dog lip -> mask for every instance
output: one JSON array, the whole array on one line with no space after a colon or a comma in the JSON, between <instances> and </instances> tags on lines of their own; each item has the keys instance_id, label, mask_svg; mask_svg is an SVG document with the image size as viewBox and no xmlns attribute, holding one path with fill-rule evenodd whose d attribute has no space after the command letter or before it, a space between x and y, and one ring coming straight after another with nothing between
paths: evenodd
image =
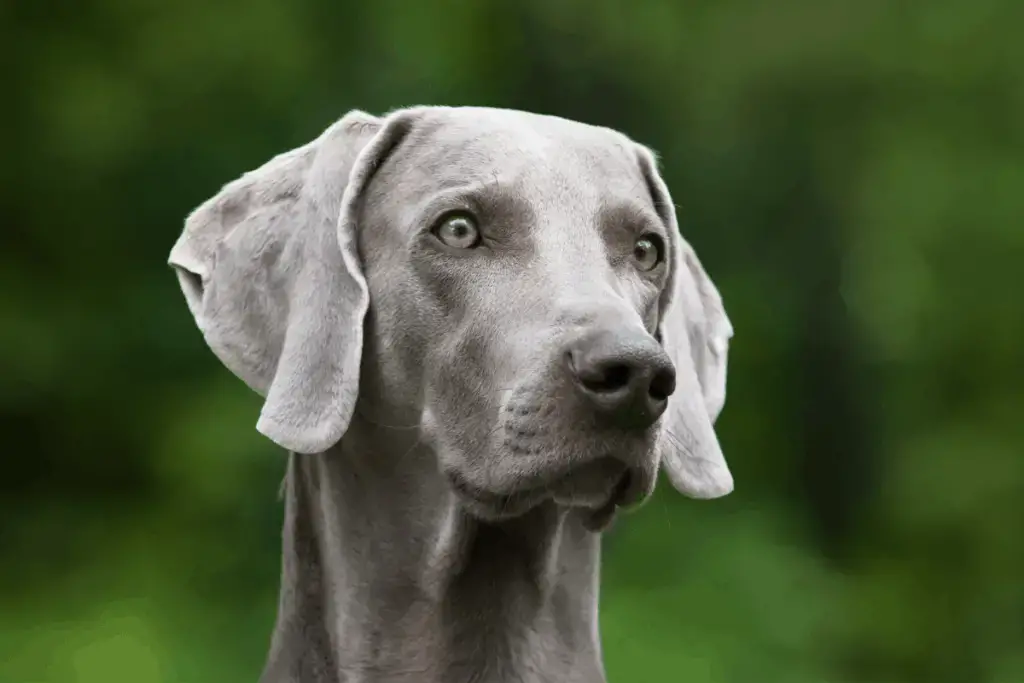
<instances>
[{"instance_id":1,"label":"dog lip","mask_svg":"<svg viewBox=\"0 0 1024 683\"><path fill-rule=\"evenodd\" d=\"M468 501L490 511L501 511L502 517L506 511L515 515L513 510L522 508L522 504L531 501L537 502L552 496L558 497L556 492L560 484L570 480L577 468L569 468L545 483L536 483L507 492L498 492L486 489L469 481L462 473L455 470L446 471L445 476L451 488L460 496ZM598 525L603 528L609 523L618 507L628 507L643 498L642 483L641 477L630 467L623 467L622 473L601 504L593 506L584 506L592 511L591 520L605 519ZM604 461L618 461L613 456L607 456Z\"/></svg>"},{"instance_id":2,"label":"dog lip","mask_svg":"<svg viewBox=\"0 0 1024 683\"><path fill-rule=\"evenodd\" d=\"M520 489L511 493L498 493L484 489L471 483L460 473L453 471L445 474L451 488L459 495L477 504L493 510L509 510L514 508L514 503L529 500L546 491L544 487L533 487Z\"/></svg>"},{"instance_id":3,"label":"dog lip","mask_svg":"<svg viewBox=\"0 0 1024 683\"><path fill-rule=\"evenodd\" d=\"M619 507L631 504L639 496L639 487L634 483L638 478L634 476L632 470L627 469L604 504L590 513L584 521L585 528L594 533L598 533L607 529L611 524Z\"/></svg>"},{"instance_id":4,"label":"dog lip","mask_svg":"<svg viewBox=\"0 0 1024 683\"><path fill-rule=\"evenodd\" d=\"M641 501L644 497L642 478L631 467L625 473L613 493L613 497L617 496L616 505L619 507L629 507Z\"/></svg>"},{"instance_id":5,"label":"dog lip","mask_svg":"<svg viewBox=\"0 0 1024 683\"><path fill-rule=\"evenodd\" d=\"M499 506L508 503L512 495L507 495L499 494L485 490L472 484L458 472L448 472L447 478L450 485L457 493L482 504Z\"/></svg>"},{"instance_id":6,"label":"dog lip","mask_svg":"<svg viewBox=\"0 0 1024 683\"><path fill-rule=\"evenodd\" d=\"M607 505L621 506L628 505L635 501L635 497L638 492L637 488L634 484L635 477L631 469L627 469L617 483L610 496Z\"/></svg>"}]
</instances>

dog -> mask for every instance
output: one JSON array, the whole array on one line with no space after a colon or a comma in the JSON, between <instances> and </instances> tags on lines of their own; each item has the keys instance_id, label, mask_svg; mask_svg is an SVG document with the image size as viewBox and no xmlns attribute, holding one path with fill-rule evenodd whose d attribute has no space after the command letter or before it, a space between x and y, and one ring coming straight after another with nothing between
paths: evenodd
<instances>
[{"instance_id":1,"label":"dog","mask_svg":"<svg viewBox=\"0 0 1024 683\"><path fill-rule=\"evenodd\" d=\"M652 493L659 470L686 496L708 499L727 495L734 485L712 426L724 405L727 352L733 329L717 290L691 247L680 236L674 205L650 149L613 130L540 114L476 107L410 107L379 117L353 110L307 145L285 153L228 184L191 214L169 258L199 330L216 357L264 399L256 429L288 451L281 598L262 683L599 683L605 681L598 630L599 540L619 509L639 504Z\"/></svg>"}]
</instances>

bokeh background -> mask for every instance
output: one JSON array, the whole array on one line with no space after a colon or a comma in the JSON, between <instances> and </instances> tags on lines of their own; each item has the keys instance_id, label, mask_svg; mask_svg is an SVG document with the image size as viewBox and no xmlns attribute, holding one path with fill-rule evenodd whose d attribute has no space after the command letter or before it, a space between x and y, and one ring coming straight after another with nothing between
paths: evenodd
<instances>
[{"instance_id":1,"label":"bokeh background","mask_svg":"<svg viewBox=\"0 0 1024 683\"><path fill-rule=\"evenodd\" d=\"M253 430L260 402L204 347L165 260L186 214L228 180L311 138L352 107L379 113L410 103L479 104L529 109L619 128L659 151L688 236L719 286L738 333L732 346L729 400L717 428L738 482L734 495L712 503L683 500L663 484L652 502L619 523L606 539L602 628L611 683L1021 683L1024 679L1024 145L1024 6L1019 0L772 0L637 0L399 1L235 0L7 0L1 4L0 238L0 683L188 683L256 681L276 608L281 510L276 494L286 457Z\"/></svg>"}]
</instances>

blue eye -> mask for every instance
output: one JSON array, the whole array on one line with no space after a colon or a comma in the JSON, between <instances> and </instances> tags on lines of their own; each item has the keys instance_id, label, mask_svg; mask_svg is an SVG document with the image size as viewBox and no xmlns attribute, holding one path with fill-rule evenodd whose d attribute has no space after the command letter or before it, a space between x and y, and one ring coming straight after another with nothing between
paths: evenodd
<instances>
[{"instance_id":1,"label":"blue eye","mask_svg":"<svg viewBox=\"0 0 1024 683\"><path fill-rule=\"evenodd\" d=\"M479 230L472 216L462 213L449 216L442 220L434 231L436 237L447 246L458 249L472 249L479 245L481 237Z\"/></svg>"},{"instance_id":2,"label":"blue eye","mask_svg":"<svg viewBox=\"0 0 1024 683\"><path fill-rule=\"evenodd\" d=\"M638 268L643 271L651 271L661 263L663 259L663 249L661 239L655 235L651 235L640 238L636 241L633 248L633 258Z\"/></svg>"}]
</instances>

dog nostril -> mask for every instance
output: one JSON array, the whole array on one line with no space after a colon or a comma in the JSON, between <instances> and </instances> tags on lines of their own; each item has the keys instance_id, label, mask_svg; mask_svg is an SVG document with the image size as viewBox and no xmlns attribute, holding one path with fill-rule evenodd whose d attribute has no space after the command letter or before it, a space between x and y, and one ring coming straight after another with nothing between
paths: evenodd
<instances>
[{"instance_id":1,"label":"dog nostril","mask_svg":"<svg viewBox=\"0 0 1024 683\"><path fill-rule=\"evenodd\" d=\"M666 369L657 372L649 385L648 391L649 397L658 402L667 400L670 395L675 391L675 374L674 370Z\"/></svg>"},{"instance_id":2,"label":"dog nostril","mask_svg":"<svg viewBox=\"0 0 1024 683\"><path fill-rule=\"evenodd\" d=\"M631 368L625 364L618 363L600 366L589 372L582 372L579 376L581 384L589 391L597 393L610 393L620 390L628 385L631 377Z\"/></svg>"}]
</instances>

